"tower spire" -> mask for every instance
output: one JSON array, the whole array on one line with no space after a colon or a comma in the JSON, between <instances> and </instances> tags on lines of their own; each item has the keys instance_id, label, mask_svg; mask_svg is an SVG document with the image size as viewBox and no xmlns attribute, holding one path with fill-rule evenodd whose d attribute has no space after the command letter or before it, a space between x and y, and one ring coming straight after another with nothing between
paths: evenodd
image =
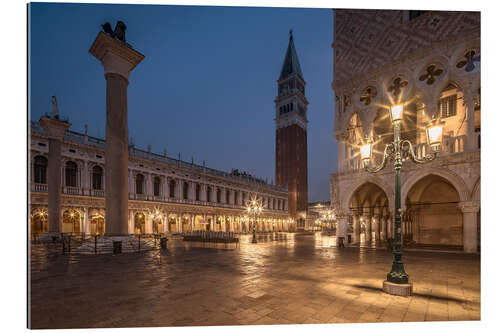
<instances>
[{"instance_id":1,"label":"tower spire","mask_svg":"<svg viewBox=\"0 0 500 333\"><path fill-rule=\"evenodd\" d=\"M283 64L280 76L280 80L296 72L302 79L303 77L299 61L295 47L293 37L293 31L291 28L289 31L290 38L289 36L289 42L287 50Z\"/></svg>"}]
</instances>

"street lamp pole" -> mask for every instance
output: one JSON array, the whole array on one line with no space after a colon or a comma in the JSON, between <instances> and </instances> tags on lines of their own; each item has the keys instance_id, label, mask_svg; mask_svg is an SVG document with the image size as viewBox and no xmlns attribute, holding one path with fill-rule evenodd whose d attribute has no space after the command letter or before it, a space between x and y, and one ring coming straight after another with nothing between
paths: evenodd
<instances>
[{"instance_id":1,"label":"street lamp pole","mask_svg":"<svg viewBox=\"0 0 500 333\"><path fill-rule=\"evenodd\" d=\"M394 141L385 146L383 158L381 164L373 168L368 167L372 157L372 143L369 141L361 147L360 151L363 164L366 171L373 173L380 172L386 165L388 160L394 160L395 180L395 211L394 216L395 234L393 254L394 258L391 271L387 275L387 279L384 283L384 291L391 294L407 296L412 294L412 285L408 283L408 276L405 271L402 256L401 207L401 183L400 174L403 160L410 159L416 163L425 163L434 160L441 148L443 122L438 122L433 119L427 127L427 139L431 149L431 153L420 159L416 157L412 144L409 140L401 140L401 128L403 112L403 105L396 105L391 107L390 114L394 130Z\"/></svg>"},{"instance_id":2,"label":"street lamp pole","mask_svg":"<svg viewBox=\"0 0 500 333\"><path fill-rule=\"evenodd\" d=\"M257 216L261 214L262 212L262 205L261 200L254 196L249 200L246 202L247 212L249 213L253 213L254 218L253 223L253 230L252 243L257 243L256 234L256 230Z\"/></svg>"}]
</instances>

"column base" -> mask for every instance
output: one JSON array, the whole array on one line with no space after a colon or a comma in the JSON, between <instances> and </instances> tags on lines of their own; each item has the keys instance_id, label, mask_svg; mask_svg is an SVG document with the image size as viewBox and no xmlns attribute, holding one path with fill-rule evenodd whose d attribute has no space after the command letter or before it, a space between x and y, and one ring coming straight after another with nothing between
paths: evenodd
<instances>
[{"instance_id":1,"label":"column base","mask_svg":"<svg viewBox=\"0 0 500 333\"><path fill-rule=\"evenodd\" d=\"M385 280L383 283L383 291L389 294L399 296L411 296L413 292L413 285L412 283L402 284L398 284Z\"/></svg>"}]
</instances>

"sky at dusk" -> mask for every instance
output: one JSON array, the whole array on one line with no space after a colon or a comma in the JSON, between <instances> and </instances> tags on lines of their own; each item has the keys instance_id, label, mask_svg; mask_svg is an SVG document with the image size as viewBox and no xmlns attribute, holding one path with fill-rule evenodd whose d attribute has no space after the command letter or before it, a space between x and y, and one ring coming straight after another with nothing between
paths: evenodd
<instances>
[{"instance_id":1,"label":"sky at dusk","mask_svg":"<svg viewBox=\"0 0 500 333\"><path fill-rule=\"evenodd\" d=\"M287 48L290 28L294 31L294 40L306 85L306 96L310 102L308 110L308 163L309 201L329 200L329 177L337 168L337 150L333 134L334 100L331 85L333 78L333 55L331 45L333 37L333 13L330 9L173 6L165 5L115 5L34 3L29 6L29 70L30 118L36 121L46 112L51 112L51 96L56 94L60 113L70 119L71 130L83 132L85 123L89 128L89 135L105 138L105 80L102 66L88 51L104 22L109 21L114 29L117 20L123 20L127 26L126 39L135 49L145 55L145 59L132 71L128 88L128 106L129 134L137 147L144 149L150 144L153 152L162 153L165 147L169 156L177 158L179 151L183 160L201 164L204 159L208 167L226 171L238 169L270 181L275 178L275 140L274 103L277 93L276 85Z\"/></svg>"}]
</instances>

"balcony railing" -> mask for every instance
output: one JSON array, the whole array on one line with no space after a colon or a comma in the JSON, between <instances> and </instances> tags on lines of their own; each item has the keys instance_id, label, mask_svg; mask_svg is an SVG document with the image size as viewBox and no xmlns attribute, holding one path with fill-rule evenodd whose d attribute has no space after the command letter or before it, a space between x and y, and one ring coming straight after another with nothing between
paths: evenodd
<instances>
[{"instance_id":1,"label":"balcony railing","mask_svg":"<svg viewBox=\"0 0 500 333\"><path fill-rule=\"evenodd\" d=\"M129 193L129 200L147 201L154 202L174 203L190 205L237 209L245 209L244 205L221 203L178 198L174 198L161 196L156 196L144 194ZM62 186L62 194L72 195L87 196L105 198L105 190L86 189L75 187ZM31 192L48 192L48 188L47 184L30 183L30 188ZM286 209L280 209L276 208L274 209L264 208L264 212L286 212Z\"/></svg>"},{"instance_id":2,"label":"balcony railing","mask_svg":"<svg viewBox=\"0 0 500 333\"><path fill-rule=\"evenodd\" d=\"M447 156L462 153L466 151L467 139L468 139L466 135L451 137L447 137L443 139L443 144L442 151L439 153L438 158L441 156ZM361 161L359 156L356 156L349 159L344 160L344 161L339 172L346 172L358 170L362 168ZM421 159L422 158L431 152L430 148L427 143L422 143L413 145L415 154L417 158ZM480 132L475 132L471 139L474 140L474 149L480 149Z\"/></svg>"},{"instance_id":3,"label":"balcony railing","mask_svg":"<svg viewBox=\"0 0 500 333\"><path fill-rule=\"evenodd\" d=\"M36 183L32 183L30 187L32 192L48 192L48 185L46 184Z\"/></svg>"},{"instance_id":4,"label":"balcony railing","mask_svg":"<svg viewBox=\"0 0 500 333\"><path fill-rule=\"evenodd\" d=\"M83 189L78 187L63 186L63 192L64 194L73 195L83 195Z\"/></svg>"}]
</instances>

